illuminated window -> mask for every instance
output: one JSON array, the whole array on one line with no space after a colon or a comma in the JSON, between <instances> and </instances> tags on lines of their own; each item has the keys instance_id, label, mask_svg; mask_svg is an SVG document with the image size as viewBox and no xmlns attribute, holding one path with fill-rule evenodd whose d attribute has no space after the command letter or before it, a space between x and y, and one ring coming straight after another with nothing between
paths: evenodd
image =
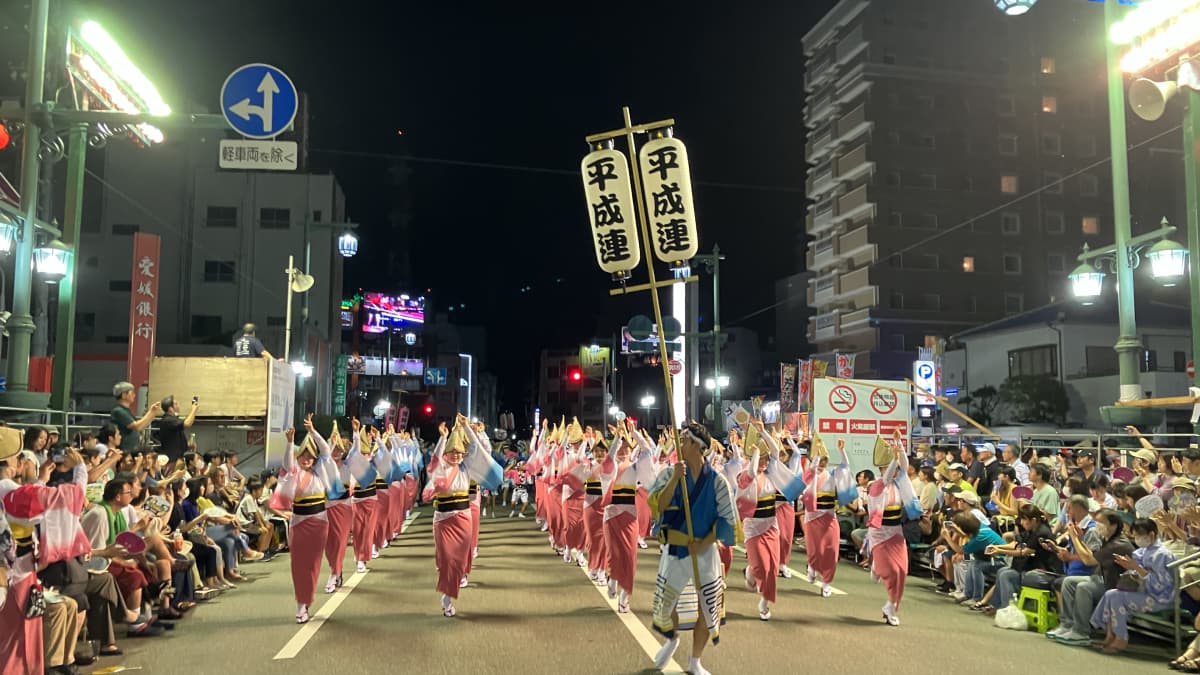
<instances>
[{"instance_id":1,"label":"illuminated window","mask_svg":"<svg viewBox=\"0 0 1200 675\"><path fill-rule=\"evenodd\" d=\"M1000 188L1002 193L1007 194L1014 194L1018 192L1018 177L1015 175L1002 175L1000 179Z\"/></svg>"},{"instance_id":2,"label":"illuminated window","mask_svg":"<svg viewBox=\"0 0 1200 675\"><path fill-rule=\"evenodd\" d=\"M1054 96L1043 96L1042 101L1042 111L1046 113L1057 113L1057 98Z\"/></svg>"},{"instance_id":3,"label":"illuminated window","mask_svg":"<svg viewBox=\"0 0 1200 675\"><path fill-rule=\"evenodd\" d=\"M1092 216L1084 216L1081 221L1081 230L1084 235L1098 235L1099 223L1098 217Z\"/></svg>"},{"instance_id":4,"label":"illuminated window","mask_svg":"<svg viewBox=\"0 0 1200 675\"><path fill-rule=\"evenodd\" d=\"M1053 74L1057 71L1054 57L1041 57L1041 68L1040 70L1042 74Z\"/></svg>"},{"instance_id":5,"label":"illuminated window","mask_svg":"<svg viewBox=\"0 0 1200 675\"><path fill-rule=\"evenodd\" d=\"M964 256L962 260L962 269L964 272L971 273L975 271L975 258L972 256Z\"/></svg>"}]
</instances>

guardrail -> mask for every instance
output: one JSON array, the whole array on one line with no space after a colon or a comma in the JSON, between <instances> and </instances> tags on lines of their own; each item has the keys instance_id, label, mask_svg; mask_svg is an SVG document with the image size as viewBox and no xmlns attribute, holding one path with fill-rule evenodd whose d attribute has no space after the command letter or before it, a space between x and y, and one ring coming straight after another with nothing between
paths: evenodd
<instances>
[{"instance_id":1,"label":"guardrail","mask_svg":"<svg viewBox=\"0 0 1200 675\"><path fill-rule=\"evenodd\" d=\"M24 430L33 427L57 427L60 432L60 438L64 440L70 439L74 433L82 431L94 431L111 417L108 413L99 413L75 411L66 411L44 408L27 408L0 406L0 419L8 426Z\"/></svg>"}]
</instances>

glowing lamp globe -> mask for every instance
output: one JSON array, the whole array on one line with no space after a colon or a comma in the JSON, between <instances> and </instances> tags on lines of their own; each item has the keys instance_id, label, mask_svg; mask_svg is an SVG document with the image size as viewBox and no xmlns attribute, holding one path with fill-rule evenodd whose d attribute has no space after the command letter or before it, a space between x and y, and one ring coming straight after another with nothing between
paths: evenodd
<instances>
[{"instance_id":1,"label":"glowing lamp globe","mask_svg":"<svg viewBox=\"0 0 1200 675\"><path fill-rule=\"evenodd\" d=\"M56 239L46 244L35 248L33 258L34 268L50 283L56 283L64 278L67 274L72 251L68 246Z\"/></svg>"},{"instance_id":2,"label":"glowing lamp globe","mask_svg":"<svg viewBox=\"0 0 1200 675\"><path fill-rule=\"evenodd\" d=\"M339 236L337 243L337 247L339 252L342 256L347 258L355 256L358 250L358 238L353 234L348 232Z\"/></svg>"},{"instance_id":3,"label":"glowing lamp globe","mask_svg":"<svg viewBox=\"0 0 1200 675\"><path fill-rule=\"evenodd\" d=\"M996 7L1009 16L1017 16L1026 13L1036 4L1037 0L994 0Z\"/></svg>"},{"instance_id":4,"label":"glowing lamp globe","mask_svg":"<svg viewBox=\"0 0 1200 675\"><path fill-rule=\"evenodd\" d=\"M1174 287L1185 277L1188 249L1180 244L1170 240L1163 240L1153 245L1145 255L1151 264L1152 275L1163 287Z\"/></svg>"},{"instance_id":5,"label":"glowing lamp globe","mask_svg":"<svg viewBox=\"0 0 1200 675\"><path fill-rule=\"evenodd\" d=\"M1079 266L1068 276L1074 297L1085 305L1090 305L1095 303L1102 293L1103 289L1104 274L1085 263Z\"/></svg>"}]
</instances>

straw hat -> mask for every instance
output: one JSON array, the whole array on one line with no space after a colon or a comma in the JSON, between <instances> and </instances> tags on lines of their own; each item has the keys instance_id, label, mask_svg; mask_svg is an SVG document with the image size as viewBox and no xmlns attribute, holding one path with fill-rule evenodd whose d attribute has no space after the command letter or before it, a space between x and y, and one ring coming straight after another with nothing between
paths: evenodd
<instances>
[{"instance_id":1,"label":"straw hat","mask_svg":"<svg viewBox=\"0 0 1200 675\"><path fill-rule=\"evenodd\" d=\"M8 459L18 454L22 448L22 437L21 432L14 428L10 427L0 427L0 461Z\"/></svg>"}]
</instances>

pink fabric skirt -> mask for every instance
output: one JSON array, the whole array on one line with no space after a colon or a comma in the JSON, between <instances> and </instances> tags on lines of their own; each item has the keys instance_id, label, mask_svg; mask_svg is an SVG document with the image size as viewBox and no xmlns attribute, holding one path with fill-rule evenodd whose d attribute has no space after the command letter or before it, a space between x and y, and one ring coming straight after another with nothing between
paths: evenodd
<instances>
[{"instance_id":1,"label":"pink fabric skirt","mask_svg":"<svg viewBox=\"0 0 1200 675\"><path fill-rule=\"evenodd\" d=\"M875 575L881 579L887 591L889 598L898 610L901 601L908 571L908 550L906 541L903 536L893 536L881 542L876 543L871 550L872 568Z\"/></svg>"},{"instance_id":2,"label":"pink fabric skirt","mask_svg":"<svg viewBox=\"0 0 1200 675\"><path fill-rule=\"evenodd\" d=\"M411 475L405 476L406 496L406 505L401 517L403 519L407 518L408 513L412 511L416 503L418 486L416 478Z\"/></svg>"},{"instance_id":3,"label":"pink fabric skirt","mask_svg":"<svg viewBox=\"0 0 1200 675\"><path fill-rule=\"evenodd\" d=\"M545 520L547 516L546 503L546 486L543 480L537 479L535 482L535 518Z\"/></svg>"},{"instance_id":4,"label":"pink fabric skirt","mask_svg":"<svg viewBox=\"0 0 1200 675\"><path fill-rule=\"evenodd\" d=\"M328 523L328 529L325 545L325 556L330 568L331 574L339 575L342 573L344 557L351 525L354 518L354 508L348 498L327 503L326 516Z\"/></svg>"},{"instance_id":5,"label":"pink fabric skirt","mask_svg":"<svg viewBox=\"0 0 1200 675\"><path fill-rule=\"evenodd\" d=\"M562 518L562 506L561 491L547 488L546 493L546 517L549 527L549 532L557 545L563 545Z\"/></svg>"},{"instance_id":6,"label":"pink fabric skirt","mask_svg":"<svg viewBox=\"0 0 1200 675\"><path fill-rule=\"evenodd\" d=\"M376 515L374 523L372 543L378 549L382 550L390 537L389 529L391 505L391 493L389 487L377 488L377 498Z\"/></svg>"},{"instance_id":7,"label":"pink fabric skirt","mask_svg":"<svg viewBox=\"0 0 1200 675\"><path fill-rule=\"evenodd\" d=\"M453 516L435 521L433 527L435 547L435 562L438 572L437 590L452 598L457 598L461 580L467 575L472 551L472 518L469 510L456 511Z\"/></svg>"},{"instance_id":8,"label":"pink fabric skirt","mask_svg":"<svg viewBox=\"0 0 1200 675\"><path fill-rule=\"evenodd\" d=\"M637 515L637 530L639 538L645 538L650 535L651 525L651 512L648 504L647 497L644 490L640 488L636 491L635 500L635 504Z\"/></svg>"},{"instance_id":9,"label":"pink fabric skirt","mask_svg":"<svg viewBox=\"0 0 1200 675\"><path fill-rule=\"evenodd\" d=\"M401 481L397 481L390 484L388 489L390 498L390 505L388 529L387 533L389 538L394 534L399 533L406 509L407 489L406 485Z\"/></svg>"},{"instance_id":10,"label":"pink fabric skirt","mask_svg":"<svg viewBox=\"0 0 1200 675\"><path fill-rule=\"evenodd\" d=\"M731 546L718 542L717 546L719 555L723 568L723 576L728 576L732 563L732 553L733 551Z\"/></svg>"},{"instance_id":11,"label":"pink fabric skirt","mask_svg":"<svg viewBox=\"0 0 1200 675\"><path fill-rule=\"evenodd\" d=\"M470 541L471 549L468 553L466 565L466 573L469 574L473 570L474 549L478 547L480 528L481 508L479 503L471 502L468 509L470 513L471 523L471 536Z\"/></svg>"},{"instance_id":12,"label":"pink fabric skirt","mask_svg":"<svg viewBox=\"0 0 1200 675\"><path fill-rule=\"evenodd\" d=\"M603 570L607 568L607 549L603 529L603 506L598 507L589 507L585 505L583 513L585 534L589 569L594 570Z\"/></svg>"},{"instance_id":13,"label":"pink fabric skirt","mask_svg":"<svg viewBox=\"0 0 1200 675\"><path fill-rule=\"evenodd\" d=\"M777 530L769 530L762 534L746 539L745 545L751 579L756 583L760 595L771 603L776 602L777 580L779 569L779 535Z\"/></svg>"},{"instance_id":14,"label":"pink fabric skirt","mask_svg":"<svg viewBox=\"0 0 1200 675\"><path fill-rule=\"evenodd\" d=\"M627 594L632 595L637 559L638 522L632 514L622 513L603 522L603 533L605 538L608 557L608 574Z\"/></svg>"},{"instance_id":15,"label":"pink fabric skirt","mask_svg":"<svg viewBox=\"0 0 1200 675\"><path fill-rule=\"evenodd\" d=\"M780 566L789 565L793 542L796 516L795 508L792 503L776 502L776 517L779 529L779 539L780 549L779 562Z\"/></svg>"},{"instance_id":16,"label":"pink fabric skirt","mask_svg":"<svg viewBox=\"0 0 1200 675\"><path fill-rule=\"evenodd\" d=\"M839 523L833 513L805 522L805 541L807 560L808 564L825 583L833 583L839 559L840 533Z\"/></svg>"},{"instance_id":17,"label":"pink fabric skirt","mask_svg":"<svg viewBox=\"0 0 1200 675\"><path fill-rule=\"evenodd\" d=\"M583 512L583 498L573 498L563 502L562 529L564 537L563 542L568 548L583 550L586 546L586 537Z\"/></svg>"},{"instance_id":18,"label":"pink fabric skirt","mask_svg":"<svg viewBox=\"0 0 1200 675\"><path fill-rule=\"evenodd\" d=\"M371 559L373 535L376 521L377 499L370 498L353 505L354 514L352 527L353 543L356 561L365 563Z\"/></svg>"},{"instance_id":19,"label":"pink fabric skirt","mask_svg":"<svg viewBox=\"0 0 1200 675\"><path fill-rule=\"evenodd\" d=\"M324 513L306 517L298 522L293 522L289 529L289 554L295 598L298 603L309 605L313 603L328 532L328 522Z\"/></svg>"},{"instance_id":20,"label":"pink fabric skirt","mask_svg":"<svg viewBox=\"0 0 1200 675\"><path fill-rule=\"evenodd\" d=\"M25 611L30 591L33 586L35 575L29 574L20 582L9 586L6 602L0 610L0 674L40 674L44 672L43 618L25 619Z\"/></svg>"}]
</instances>

